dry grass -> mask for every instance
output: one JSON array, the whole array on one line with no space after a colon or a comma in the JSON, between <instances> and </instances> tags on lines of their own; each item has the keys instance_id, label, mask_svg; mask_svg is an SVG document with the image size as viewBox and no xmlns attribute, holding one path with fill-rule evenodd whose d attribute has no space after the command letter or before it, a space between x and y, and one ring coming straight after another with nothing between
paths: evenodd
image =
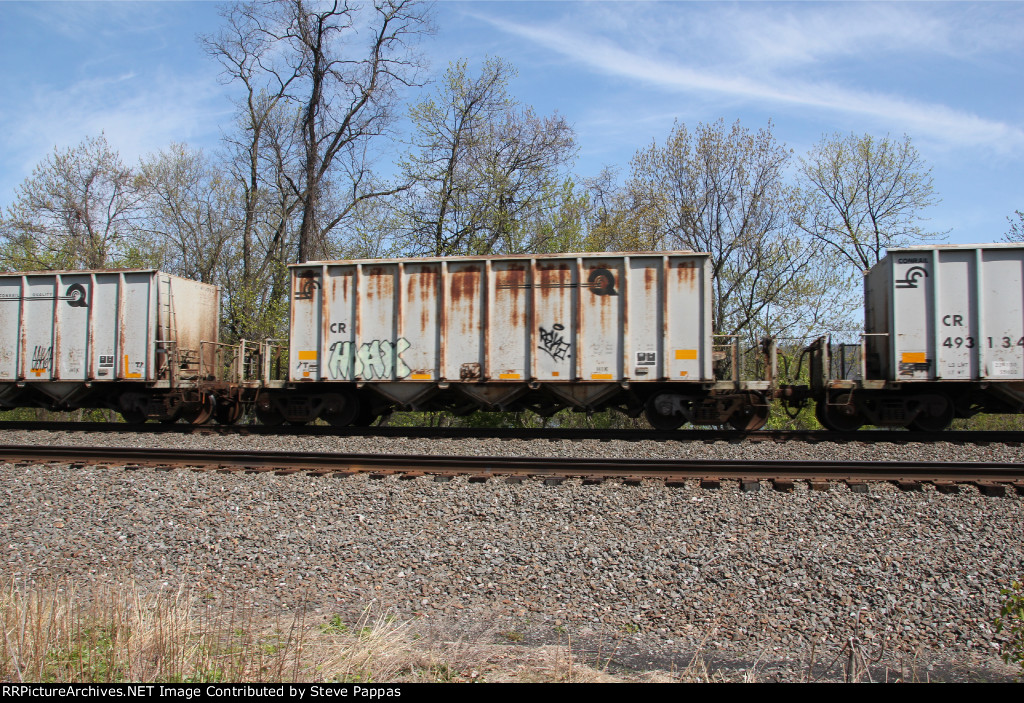
<instances>
[{"instance_id":1,"label":"dry grass","mask_svg":"<svg viewBox=\"0 0 1024 703\"><path fill-rule=\"evenodd\" d=\"M722 671L708 664L702 653L706 643L701 641L688 665L680 670L624 673L610 670L626 634L602 642L583 660L569 632L560 629L559 644L531 647L516 643L443 642L422 640L410 624L385 615L365 615L351 623L336 615L326 622L307 622L304 612L271 620L242 603L229 607L197 599L183 589L146 594L129 581L88 587L65 580L25 588L9 581L0 592L0 681L104 683L116 682L195 683L206 682L617 682L751 682L764 679L760 660L742 670ZM877 632L855 631L840 651L831 651L828 661L816 661L814 647L806 664L806 680L872 680L884 655L894 644ZM916 657L899 657L899 672L885 668L884 680L919 680ZM504 641L495 631L488 641Z\"/></svg>"},{"instance_id":2,"label":"dry grass","mask_svg":"<svg viewBox=\"0 0 1024 703\"><path fill-rule=\"evenodd\" d=\"M245 604L230 608L210 604L181 589L146 594L130 581L89 586L64 580L25 587L9 580L0 593L0 680L16 682L110 683L115 682L193 683L246 682L466 682L489 681L583 682L622 680L601 668L573 661L572 646L529 647L455 642L430 643L419 638L408 624L385 615L365 616L350 625L337 615L326 622L309 623L302 613L270 622Z\"/></svg>"},{"instance_id":3,"label":"dry grass","mask_svg":"<svg viewBox=\"0 0 1024 703\"><path fill-rule=\"evenodd\" d=\"M23 682L274 682L289 681L344 682L397 680L415 669L407 628L385 617L365 618L351 627L307 625L302 614L285 621L269 622L258 617L252 608L225 609L204 607L182 590L145 595L132 584L109 584L86 590L67 580L43 586L22 589L9 582L0 596L0 625L4 634L0 654L0 680Z\"/></svg>"}]
</instances>

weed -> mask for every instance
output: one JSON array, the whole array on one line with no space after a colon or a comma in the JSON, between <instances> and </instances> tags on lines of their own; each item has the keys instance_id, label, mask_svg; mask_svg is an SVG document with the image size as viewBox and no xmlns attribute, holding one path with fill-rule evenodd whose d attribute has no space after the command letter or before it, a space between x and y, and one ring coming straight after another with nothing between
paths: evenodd
<instances>
[{"instance_id":1,"label":"weed","mask_svg":"<svg viewBox=\"0 0 1024 703\"><path fill-rule=\"evenodd\" d=\"M341 619L340 615L335 614L329 621L329 622L320 626L320 630L325 634L345 634L349 632L349 627Z\"/></svg>"},{"instance_id":2,"label":"weed","mask_svg":"<svg viewBox=\"0 0 1024 703\"><path fill-rule=\"evenodd\" d=\"M1000 594L1003 598L999 615L995 620L995 631L999 633L1006 631L1009 638L1001 645L1001 656L1007 664L1013 663L1021 667L1021 676L1024 676L1024 585L1019 581L1014 581L1009 588L1001 589Z\"/></svg>"}]
</instances>

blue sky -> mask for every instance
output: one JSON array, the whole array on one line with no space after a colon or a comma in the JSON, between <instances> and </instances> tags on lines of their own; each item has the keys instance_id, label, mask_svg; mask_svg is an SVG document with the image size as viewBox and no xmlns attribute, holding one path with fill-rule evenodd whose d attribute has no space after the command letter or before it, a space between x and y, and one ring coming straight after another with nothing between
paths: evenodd
<instances>
[{"instance_id":1,"label":"blue sky","mask_svg":"<svg viewBox=\"0 0 1024 703\"><path fill-rule=\"evenodd\" d=\"M757 130L771 120L777 137L800 155L828 132L909 136L930 166L941 204L928 212L934 229L950 230L950 243L997 241L1007 230L1006 217L1024 203L1024 2L967 3L771 2L449 2L435 4L436 33L421 45L436 75L452 61L464 57L475 67L487 56L500 56L519 68L511 93L543 114L558 110L576 129L580 151L575 170L582 177L595 175L603 165L617 165L624 176L634 151L666 138L675 119L690 124L722 118ZM102 130L127 163L178 140L213 151L232 121L231 88L218 82L219 67L204 56L194 37L219 29L218 5L211 2L0 2L0 207L7 208L18 186L55 147L69 147Z\"/></svg>"}]
</instances>

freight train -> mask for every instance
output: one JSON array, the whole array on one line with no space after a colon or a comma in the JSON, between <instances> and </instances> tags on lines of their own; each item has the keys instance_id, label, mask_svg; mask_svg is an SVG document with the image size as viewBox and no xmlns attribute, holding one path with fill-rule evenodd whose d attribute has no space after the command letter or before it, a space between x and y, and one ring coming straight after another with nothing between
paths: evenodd
<instances>
[{"instance_id":1,"label":"freight train","mask_svg":"<svg viewBox=\"0 0 1024 703\"><path fill-rule=\"evenodd\" d=\"M831 430L854 430L865 424L936 431L977 412L1020 412L1024 406L1024 246L981 245L895 248L865 276L865 330L857 344L833 344L823 336L805 349L811 374L806 383L780 382L773 339L745 352L736 335L715 335L712 326L712 268L710 255L691 252L600 253L309 262L290 266L291 298L288 340L228 343L219 340L219 289L153 270L39 272L0 274L0 408L42 407L54 410L105 408L116 410L129 422L236 422L249 410L264 424L303 424L319 418L335 426L366 425L394 410L442 410L454 413L530 410L545 417L565 409L592 412L613 408L666 430L688 423L752 430L765 426L773 402L797 407L814 400L818 419Z\"/></svg>"}]
</instances>

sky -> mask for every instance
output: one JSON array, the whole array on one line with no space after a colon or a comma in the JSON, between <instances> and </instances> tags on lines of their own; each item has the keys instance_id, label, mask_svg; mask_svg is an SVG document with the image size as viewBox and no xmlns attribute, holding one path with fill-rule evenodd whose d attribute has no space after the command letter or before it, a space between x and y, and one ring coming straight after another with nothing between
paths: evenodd
<instances>
[{"instance_id":1,"label":"sky","mask_svg":"<svg viewBox=\"0 0 1024 703\"><path fill-rule=\"evenodd\" d=\"M603 166L616 166L624 178L635 151L665 140L676 120L690 126L720 119L756 130L771 124L776 138L800 156L827 135L852 133L897 138L908 135L931 171L939 204L927 212L929 229L948 232L948 243L997 242L1009 229L1006 218L1024 206L1024 2L567 2L451 0L434 4L435 33L420 43L435 78L453 61L465 58L473 71L488 57L502 57L519 69L510 93L541 114L560 113L575 128L579 150L574 171L582 178L595 176ZM13 202L18 187L47 156L102 132L127 164L179 141L214 152L233 119L232 88L221 80L220 67L203 53L196 36L216 33L222 21L214 2L0 2L0 209Z\"/></svg>"}]
</instances>

